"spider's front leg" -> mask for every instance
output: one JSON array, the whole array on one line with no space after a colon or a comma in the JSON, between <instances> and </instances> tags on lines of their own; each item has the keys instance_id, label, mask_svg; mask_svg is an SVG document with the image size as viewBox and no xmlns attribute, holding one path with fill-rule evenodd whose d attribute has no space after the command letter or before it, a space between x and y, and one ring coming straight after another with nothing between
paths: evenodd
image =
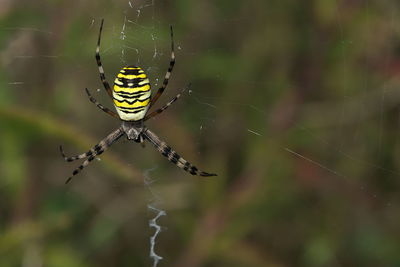
<instances>
[{"instance_id":1,"label":"spider's front leg","mask_svg":"<svg viewBox=\"0 0 400 267\"><path fill-rule=\"evenodd\" d=\"M141 132L138 137L136 137L138 138L133 140L137 143L141 143L139 144L144 148L145 148L145 144L143 135Z\"/></svg>"},{"instance_id":2,"label":"spider's front leg","mask_svg":"<svg viewBox=\"0 0 400 267\"><path fill-rule=\"evenodd\" d=\"M139 141L143 149L144 147L145 149L145 144L143 134L140 134L140 135L139 139L140 137Z\"/></svg>"},{"instance_id":3,"label":"spider's front leg","mask_svg":"<svg viewBox=\"0 0 400 267\"><path fill-rule=\"evenodd\" d=\"M154 145L161 154L166 157L169 161L173 163L178 167L188 172L193 175L206 176L217 176L217 174L212 173L208 173L200 170L189 162L187 161L179 155L169 146L163 141L160 140L157 135L156 135L151 131L149 129L145 129L143 132L143 136Z\"/></svg>"},{"instance_id":4,"label":"spider's front leg","mask_svg":"<svg viewBox=\"0 0 400 267\"><path fill-rule=\"evenodd\" d=\"M60 145L60 150L61 154L65 160L69 162L74 160L86 158L86 160L77 168L73 171L72 176L71 176L67 179L65 183L67 183L85 167L97 156L101 154L116 141L125 134L122 128L118 128L118 129L114 131L89 150L88 152L75 156L71 157L67 157L64 152L61 146Z\"/></svg>"}]
</instances>

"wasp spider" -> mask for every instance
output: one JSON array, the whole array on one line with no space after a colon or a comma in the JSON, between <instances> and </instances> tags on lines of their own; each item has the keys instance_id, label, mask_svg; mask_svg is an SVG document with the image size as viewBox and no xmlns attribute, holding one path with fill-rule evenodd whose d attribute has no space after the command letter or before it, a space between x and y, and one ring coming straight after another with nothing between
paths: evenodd
<instances>
[{"instance_id":1,"label":"wasp spider","mask_svg":"<svg viewBox=\"0 0 400 267\"><path fill-rule=\"evenodd\" d=\"M144 145L144 140L148 141L155 146L158 151L170 161L182 169L193 175L206 176L216 176L216 174L208 173L200 170L177 154L175 151L144 125L145 121L159 114L165 110L180 97L181 94L186 88L161 108L147 114L148 110L152 107L167 87L168 82L175 63L174 47L172 25L171 28L171 57L169 67L164 78L163 84L152 98L149 80L144 72L140 67L134 66L123 67L117 75L115 79L113 88L111 88L105 76L99 53L101 36L104 20L102 20L99 33L96 51L95 55L100 75L101 80L116 109L116 113L100 104L90 93L86 87L86 92L90 101L103 111L108 114L122 121L122 125L93 147L87 152L76 156L68 157L63 152L62 146L60 146L60 151L65 160L69 162L80 159L86 159L78 168L73 171L72 176L65 181L67 183L96 157L101 154L116 141L126 134L127 140L133 140Z\"/></svg>"}]
</instances>

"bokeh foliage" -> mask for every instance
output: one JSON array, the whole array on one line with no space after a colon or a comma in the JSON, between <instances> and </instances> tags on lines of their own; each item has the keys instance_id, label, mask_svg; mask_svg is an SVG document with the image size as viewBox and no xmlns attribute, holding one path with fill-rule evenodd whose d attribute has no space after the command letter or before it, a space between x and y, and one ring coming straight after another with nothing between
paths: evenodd
<instances>
[{"instance_id":1,"label":"bokeh foliage","mask_svg":"<svg viewBox=\"0 0 400 267\"><path fill-rule=\"evenodd\" d=\"M0 3L0 216L0 266L150 266L149 239L154 230L149 228L148 221L156 215L147 207L151 204L168 212L158 221L164 228L157 240L156 252L164 257L159 266L400 266L400 214L399 126L400 81L398 77L400 50L400 5L398 1L337 0L315 1L274 0L226 1L51 1L5 0ZM77 164L64 163L57 150L62 143L69 154L83 152L118 126L118 122L99 111L87 99L83 89L88 86L99 101L110 107L111 103L101 86L94 58L94 52L100 18L105 18L102 47L102 58L109 81L122 65L138 63L148 71L153 83L160 84L169 60L169 24L174 25L177 62L169 87L160 102L166 102L188 83L192 83L191 90L164 114L148 122L149 126L181 154L204 170L219 173L217 177L206 179L190 176L170 164L149 145L144 149L123 139L66 186L64 182ZM121 30L125 21L125 37L121 39Z\"/></svg>"}]
</instances>

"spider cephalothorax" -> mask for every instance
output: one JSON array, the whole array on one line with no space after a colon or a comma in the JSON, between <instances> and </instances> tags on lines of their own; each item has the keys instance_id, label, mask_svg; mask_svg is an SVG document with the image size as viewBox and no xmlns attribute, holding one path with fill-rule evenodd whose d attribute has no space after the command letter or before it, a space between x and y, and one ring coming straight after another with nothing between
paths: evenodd
<instances>
[{"instance_id":1,"label":"spider cephalothorax","mask_svg":"<svg viewBox=\"0 0 400 267\"><path fill-rule=\"evenodd\" d=\"M141 68L136 66L129 66L122 68L115 79L113 88L111 88L105 76L100 57L100 44L103 25L103 20L102 20L99 33L95 56L100 74L100 78L108 94L111 98L116 109L117 113L103 106L92 96L86 87L86 92L91 102L103 111L112 116L122 121L121 126L110 134L87 152L76 156L68 157L64 154L62 147L60 146L61 154L67 162L87 158L78 168L74 170L72 176L67 179L66 184L70 181L73 176L77 174L93 160L97 156L101 154L116 141L124 135L130 140L144 144L144 139L153 144L160 153L177 166L193 175L206 176L215 176L216 174L209 173L201 171L180 156L169 146L165 142L160 140L158 136L143 125L145 121L161 113L180 97L180 93L161 108L147 114L148 110L152 107L164 91L167 86L169 79L175 63L173 32L171 26L171 58L169 67L166 74L162 85L152 98L149 79ZM186 89L185 87L182 92Z\"/></svg>"},{"instance_id":2,"label":"spider cephalothorax","mask_svg":"<svg viewBox=\"0 0 400 267\"><path fill-rule=\"evenodd\" d=\"M142 120L140 121L123 121L121 127L127 137L127 139L136 141L137 142L142 142L143 138L142 135L144 128L143 122Z\"/></svg>"}]
</instances>

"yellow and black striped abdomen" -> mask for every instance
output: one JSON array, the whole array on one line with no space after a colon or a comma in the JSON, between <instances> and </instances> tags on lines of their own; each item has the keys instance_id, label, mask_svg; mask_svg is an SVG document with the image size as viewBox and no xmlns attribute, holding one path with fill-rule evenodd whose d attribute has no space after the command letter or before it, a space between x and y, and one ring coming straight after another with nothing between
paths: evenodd
<instances>
[{"instance_id":1,"label":"yellow and black striped abdomen","mask_svg":"<svg viewBox=\"0 0 400 267\"><path fill-rule=\"evenodd\" d=\"M149 107L151 91L149 80L144 72L140 67L132 66L128 66L121 69L114 82L113 93L113 99L115 107L121 119L127 121L135 121L143 119Z\"/></svg>"}]
</instances>

